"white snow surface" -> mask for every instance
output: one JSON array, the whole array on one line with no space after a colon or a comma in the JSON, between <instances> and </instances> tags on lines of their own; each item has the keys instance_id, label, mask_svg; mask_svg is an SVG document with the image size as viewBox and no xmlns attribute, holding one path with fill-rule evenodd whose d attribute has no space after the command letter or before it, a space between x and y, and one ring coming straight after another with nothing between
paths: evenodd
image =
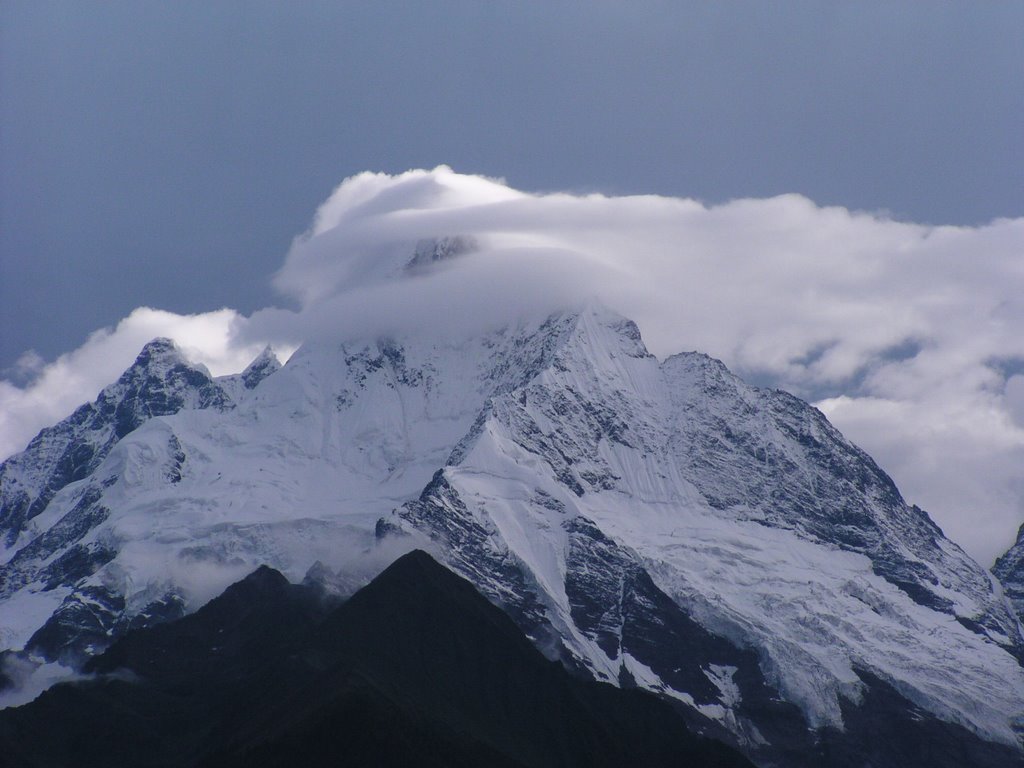
<instances>
[{"instance_id":1,"label":"white snow surface","mask_svg":"<svg viewBox=\"0 0 1024 768\"><path fill-rule=\"evenodd\" d=\"M151 419L117 443L92 477L117 479L101 491L110 515L81 541L103 541L119 554L82 583L105 585L125 595L131 612L172 589L193 609L264 562L297 581L318 561L341 573L358 569L373 546L375 522L418 496L440 468L477 520L485 521L496 550L509 551L533 578L566 645L599 675L614 682L623 662L641 685L693 702L686 691L674 691L629 656L613 660L573 624L566 595L566 514L583 516L640 559L658 586L706 628L761 652L762 668L788 699L800 706L812 726L842 726L840 700L859 701L863 686L853 667L871 671L927 712L1005 744L1018 744L1024 701L1024 670L1005 647L1015 629L1000 617L1010 615L982 569L942 536L932 550L881 520L888 543L936 577L932 592L949 601L948 612L924 606L872 569L872 559L777 515L769 495L710 502L747 482L742 470L720 465L703 469L693 459L705 455L693 436L724 426L760 436L766 464L784 455L812 488L822 473L771 416L771 396L737 381L717 362L693 353L660 362L647 352L632 323L597 306L469 339L387 339L308 345L251 390L231 385L234 409L183 410ZM37 580L0 603L0 641L15 649L25 643L73 585L46 592ZM63 488L17 546L44 532L75 506L90 478ZM729 667L706 672L723 695L705 713L727 723L739 696ZM610 424L598 431L572 408L593 405ZM956 619L996 615L988 632L973 632ZM179 446L185 456L179 481L170 482L167 471ZM537 504L538 492L562 506ZM581 494L568 486L566 472L579 483Z\"/></svg>"}]
</instances>

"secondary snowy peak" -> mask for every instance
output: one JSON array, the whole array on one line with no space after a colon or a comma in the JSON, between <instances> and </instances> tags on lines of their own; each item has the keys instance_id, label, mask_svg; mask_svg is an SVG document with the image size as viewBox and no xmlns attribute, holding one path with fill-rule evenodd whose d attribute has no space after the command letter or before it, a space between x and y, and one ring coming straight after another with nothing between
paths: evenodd
<instances>
[{"instance_id":1,"label":"secondary snowy peak","mask_svg":"<svg viewBox=\"0 0 1024 768\"><path fill-rule=\"evenodd\" d=\"M173 414L183 409L228 408L232 404L204 366L190 363L170 339L158 338L146 345L134 363L112 387L104 390L96 401L101 411L113 403L115 435L120 439L152 417Z\"/></svg>"},{"instance_id":2,"label":"secondary snowy peak","mask_svg":"<svg viewBox=\"0 0 1024 768\"><path fill-rule=\"evenodd\" d=\"M243 371L240 375L242 381L246 389L254 389L262 380L281 369L281 364L271 347L267 346Z\"/></svg>"},{"instance_id":3,"label":"secondary snowy peak","mask_svg":"<svg viewBox=\"0 0 1024 768\"><path fill-rule=\"evenodd\" d=\"M96 469L117 442L152 417L172 414L184 408L228 408L230 399L205 368L189 363L169 339L159 338L147 344L134 362L115 383L102 390L95 401L81 406L70 416L53 427L45 429L23 451L0 464L0 543L9 553L24 536L26 525L44 511L56 493L69 484L86 478Z\"/></svg>"},{"instance_id":4,"label":"secondary snowy peak","mask_svg":"<svg viewBox=\"0 0 1024 768\"><path fill-rule=\"evenodd\" d=\"M1019 529L1015 544L997 560L992 571L1002 584L1018 615L1024 622L1024 524Z\"/></svg>"},{"instance_id":5,"label":"secondary snowy peak","mask_svg":"<svg viewBox=\"0 0 1024 768\"><path fill-rule=\"evenodd\" d=\"M139 595L138 603L126 607L124 592L89 577L118 556L117 542L101 530L116 504L106 497L112 486L131 480L124 459L104 464L124 439L154 419L186 410L224 412L234 406L230 393L203 367L190 363L169 339L158 338L144 346L134 363L92 403L85 404L58 425L42 431L23 452L0 464L0 541L5 552L0 570L0 590L5 615L0 623L0 645L27 645L49 659L79 660L87 648L103 648L110 636L137 624L180 615L185 605L174 590ZM179 483L185 455L175 435L165 431L160 453L138 457L165 483Z\"/></svg>"},{"instance_id":6,"label":"secondary snowy peak","mask_svg":"<svg viewBox=\"0 0 1024 768\"><path fill-rule=\"evenodd\" d=\"M281 369L281 363L269 345L240 373L219 377L215 381L237 401L245 396L245 392L253 389L266 378Z\"/></svg>"}]
</instances>

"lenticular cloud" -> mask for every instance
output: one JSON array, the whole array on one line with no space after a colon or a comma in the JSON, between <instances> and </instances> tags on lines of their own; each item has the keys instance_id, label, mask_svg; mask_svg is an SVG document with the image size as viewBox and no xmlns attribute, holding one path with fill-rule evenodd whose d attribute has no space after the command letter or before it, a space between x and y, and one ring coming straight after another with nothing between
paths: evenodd
<instances>
[{"instance_id":1,"label":"lenticular cloud","mask_svg":"<svg viewBox=\"0 0 1024 768\"><path fill-rule=\"evenodd\" d=\"M240 369L246 355L270 342L282 349L319 337L436 333L470 335L517 317L596 300L637 321L651 351L661 357L694 348L721 358L741 375L815 400L842 429L891 471L909 499L927 508L950 536L985 562L1007 546L1024 515L1024 430L1020 377L1024 368L1024 218L998 220L981 227L935 227L895 221L880 215L818 206L799 194L707 206L693 200L646 196L617 197L522 193L504 182L438 168L395 175L364 173L344 181L316 213L310 230L295 241L273 283L293 309L266 308L245 319L233 313L192 316L190 349L197 361ZM33 432L97 393L119 370L102 372L106 379L75 377L95 340L43 369L33 385L0 384L0 451L18 451ZM183 318L165 313L146 330L181 339ZM119 327L102 338L122 339L125 350L142 342Z\"/></svg>"}]
</instances>

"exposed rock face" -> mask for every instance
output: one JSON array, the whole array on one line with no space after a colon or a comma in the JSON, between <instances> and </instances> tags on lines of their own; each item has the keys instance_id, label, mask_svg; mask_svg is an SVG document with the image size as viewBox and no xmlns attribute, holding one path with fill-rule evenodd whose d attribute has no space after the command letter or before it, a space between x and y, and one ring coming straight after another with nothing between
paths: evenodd
<instances>
[{"instance_id":1,"label":"exposed rock face","mask_svg":"<svg viewBox=\"0 0 1024 768\"><path fill-rule=\"evenodd\" d=\"M249 391L254 389L266 378L281 369L280 362L272 349L268 345L241 373L220 377L215 381L235 400L243 399Z\"/></svg>"},{"instance_id":2,"label":"exposed rock face","mask_svg":"<svg viewBox=\"0 0 1024 768\"><path fill-rule=\"evenodd\" d=\"M1018 531L1017 539L1014 545L997 560L993 568L993 572L1000 581L1017 613L1018 617L1024 617L1024 524Z\"/></svg>"}]
</instances>

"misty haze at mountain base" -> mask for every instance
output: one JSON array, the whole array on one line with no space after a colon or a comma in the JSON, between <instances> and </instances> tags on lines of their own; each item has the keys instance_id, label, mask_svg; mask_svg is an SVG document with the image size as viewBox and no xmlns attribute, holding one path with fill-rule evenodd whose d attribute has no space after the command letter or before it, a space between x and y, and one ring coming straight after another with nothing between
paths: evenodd
<instances>
[{"instance_id":1,"label":"misty haze at mountain base","mask_svg":"<svg viewBox=\"0 0 1024 768\"><path fill-rule=\"evenodd\" d=\"M39 429L62 418L117 377L149 339L172 337L190 357L219 375L239 371L268 343L284 358L302 343L315 339L415 334L420 328L455 338L477 335L517 317L595 299L637 322L650 350L660 358L693 349L711 354L754 383L786 389L817 404L848 437L870 452L896 480L907 499L926 509L947 534L986 565L1010 545L1024 514L1024 307L1024 261L1020 258L1024 219L1000 219L978 227L934 227L890 220L883 215L819 206L797 195L706 206L689 199L524 193L497 181L439 168L392 176L368 173L347 179L320 208L308 233L297 238L274 281L283 302L245 317L228 308L187 316L141 307L113 328L94 332L79 349L47 362L28 352L0 384L0 456L18 452ZM456 253L439 268L395 282L384 266L407 243L448 237L457 242Z\"/></svg>"}]
</instances>

